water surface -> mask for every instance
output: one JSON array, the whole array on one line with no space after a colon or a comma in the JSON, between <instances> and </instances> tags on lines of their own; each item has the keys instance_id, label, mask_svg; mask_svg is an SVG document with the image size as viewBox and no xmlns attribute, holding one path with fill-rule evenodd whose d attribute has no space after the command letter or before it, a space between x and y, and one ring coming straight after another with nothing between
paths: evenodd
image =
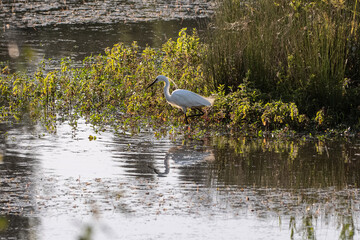
<instances>
[{"instance_id":1,"label":"water surface","mask_svg":"<svg viewBox=\"0 0 360 240\"><path fill-rule=\"evenodd\" d=\"M105 0L89 1L46 1L31 0L27 1L2 1L0 5L0 62L6 62L12 71L19 70L33 72L41 61L47 60L46 68L50 70L58 68L61 58L67 57L73 60L75 66L80 66L83 59L88 56L103 53L105 48L111 47L117 43L122 42L129 45L136 40L141 47L149 46L158 48L170 38L176 38L181 28L196 28L200 33L206 28L208 20L212 14L215 7L214 1L200 0L193 0L141 1L137 0L127 1L121 0L109 1Z\"/></svg>"},{"instance_id":2,"label":"water surface","mask_svg":"<svg viewBox=\"0 0 360 240\"><path fill-rule=\"evenodd\" d=\"M84 234L89 226L92 231L93 239L318 239L359 239L360 184L360 140L325 141L311 140L289 140L216 137L205 138L200 141L179 138L176 142L166 138L156 139L153 133L145 131L135 136L129 134L117 135L109 131L95 133L90 126L81 121L76 131L66 123L57 126L57 134L49 134L38 125L0 123L0 239L75 239ZM3 26L0 38L0 61L7 61L11 70L35 71L40 61L52 58L46 65L47 69L57 69L62 57L70 57L76 66L80 65L84 57L101 53L116 43L138 41L141 47L148 45L158 48L170 38L175 38L182 27L206 29L206 21L212 10L207 1L3 1L0 7L0 22ZM96 140L90 140L89 136L96 136Z\"/></svg>"},{"instance_id":3,"label":"water surface","mask_svg":"<svg viewBox=\"0 0 360 240\"><path fill-rule=\"evenodd\" d=\"M360 142L311 141L263 139L232 139L225 137L206 138L201 141L189 140L175 142L166 138L158 139L151 133L143 132L137 136L115 135L110 132L96 134L83 122L75 133L68 124L59 125L57 135L43 134L41 128L27 125L1 125L1 141L2 161L0 165L0 215L4 215L9 223L7 230L0 233L1 237L29 239L75 239L85 232L86 226L91 226L95 239L232 239L236 238L259 239L299 239L315 237L319 239L355 238L359 236L359 225L360 197L358 188L360 180ZM97 140L89 141L89 135L97 136Z\"/></svg>"},{"instance_id":4,"label":"water surface","mask_svg":"<svg viewBox=\"0 0 360 240\"><path fill-rule=\"evenodd\" d=\"M104 53L104 48L111 48L113 45L121 42L127 45L131 45L133 41L136 41L140 47L145 48L147 45L159 49L169 38L176 39L181 28L197 29L201 32L205 29L207 20L195 19L191 20L176 20L127 23L105 24L75 25L64 25L53 27L43 27L36 29L15 29L5 31L0 37L0 62L6 62L12 71L18 70L31 72L35 70L41 61L46 61L46 69L51 70L59 68L61 59L64 58L70 58L73 62L73 66L81 66L84 58L91 55L96 55ZM13 48L17 48L18 54L14 57L10 57L9 50Z\"/></svg>"}]
</instances>

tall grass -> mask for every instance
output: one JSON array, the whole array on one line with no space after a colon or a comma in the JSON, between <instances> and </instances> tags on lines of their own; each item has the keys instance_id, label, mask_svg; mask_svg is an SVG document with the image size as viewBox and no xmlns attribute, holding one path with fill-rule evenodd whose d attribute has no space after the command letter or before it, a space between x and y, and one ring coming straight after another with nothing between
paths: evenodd
<instances>
[{"instance_id":1,"label":"tall grass","mask_svg":"<svg viewBox=\"0 0 360 240\"><path fill-rule=\"evenodd\" d=\"M235 88L242 82L249 70L250 74L247 78L254 87L262 92L263 100L280 99L287 101L295 101L300 111L313 118L321 108L325 111L333 123L348 119L358 122L360 101L359 91L360 79L359 6L358 0L321 0L310 1L292 0L264 0L258 1L222 0L214 18L213 29L209 35L207 56L205 62L205 72L216 88L222 85Z\"/></svg>"}]
</instances>

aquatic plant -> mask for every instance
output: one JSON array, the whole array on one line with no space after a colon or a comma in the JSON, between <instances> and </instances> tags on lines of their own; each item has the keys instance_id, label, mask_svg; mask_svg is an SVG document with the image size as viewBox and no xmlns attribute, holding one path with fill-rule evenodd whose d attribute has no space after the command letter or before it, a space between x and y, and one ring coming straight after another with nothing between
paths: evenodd
<instances>
[{"instance_id":1,"label":"aquatic plant","mask_svg":"<svg viewBox=\"0 0 360 240\"><path fill-rule=\"evenodd\" d=\"M160 91L145 92L145 88L158 74L165 74L176 80L176 85L201 93L208 93L201 70L201 59L203 47L195 31L189 35L184 28L179 33L179 38L175 41L169 39L159 51L147 46L141 53L136 42L129 46L119 43L105 50L105 54L87 57L83 62L83 67L74 68L70 59L64 58L61 63L60 69L45 73L44 68L45 61L41 64L33 76L28 76L24 73L2 74L0 80L1 100L1 119L20 121L26 117L35 122L40 120L51 131L56 131L56 122L68 120L75 128L77 119L81 117L86 119L90 123L97 127L99 131L110 125L117 129L137 131L150 121L157 128L165 127L181 118L181 114L173 114L174 109L168 106ZM5 67L2 73L6 73Z\"/></svg>"},{"instance_id":2,"label":"aquatic plant","mask_svg":"<svg viewBox=\"0 0 360 240\"><path fill-rule=\"evenodd\" d=\"M264 102L260 91L254 88L249 81L250 73L249 71L243 81L243 83L239 85L235 91L230 90L230 93L226 94L224 85L220 85L218 92L218 98L214 105L212 118L214 122L227 122L230 126L241 129L255 131L262 128L266 130L280 129L286 127L290 127L293 129L297 129L301 126L302 128L308 122L306 116L300 113L295 103L287 103L280 100L276 101Z\"/></svg>"}]
</instances>

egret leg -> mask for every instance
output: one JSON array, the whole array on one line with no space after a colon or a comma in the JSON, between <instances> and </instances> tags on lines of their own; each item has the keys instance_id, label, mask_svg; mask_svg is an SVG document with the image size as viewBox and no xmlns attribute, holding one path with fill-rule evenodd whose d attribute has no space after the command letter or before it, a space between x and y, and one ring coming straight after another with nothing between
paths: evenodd
<instances>
[{"instance_id":1,"label":"egret leg","mask_svg":"<svg viewBox=\"0 0 360 240\"><path fill-rule=\"evenodd\" d=\"M187 116L185 112L184 114L185 116L184 120L185 124L188 124Z\"/></svg>"},{"instance_id":2,"label":"egret leg","mask_svg":"<svg viewBox=\"0 0 360 240\"><path fill-rule=\"evenodd\" d=\"M196 108L196 110L200 112L201 113L198 113L193 115L187 116L189 117L193 117L200 116L204 115L204 112L200 109Z\"/></svg>"}]
</instances>

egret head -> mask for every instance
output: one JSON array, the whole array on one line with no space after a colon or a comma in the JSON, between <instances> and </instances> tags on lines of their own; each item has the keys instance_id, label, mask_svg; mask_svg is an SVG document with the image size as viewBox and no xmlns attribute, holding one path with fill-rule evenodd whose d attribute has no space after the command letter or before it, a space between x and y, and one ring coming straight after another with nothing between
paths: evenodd
<instances>
[{"instance_id":1,"label":"egret head","mask_svg":"<svg viewBox=\"0 0 360 240\"><path fill-rule=\"evenodd\" d=\"M157 82L159 82L164 81L164 82L168 81L167 77L163 76L164 75L160 75L156 77L156 78L146 89L150 88L151 86Z\"/></svg>"}]
</instances>

